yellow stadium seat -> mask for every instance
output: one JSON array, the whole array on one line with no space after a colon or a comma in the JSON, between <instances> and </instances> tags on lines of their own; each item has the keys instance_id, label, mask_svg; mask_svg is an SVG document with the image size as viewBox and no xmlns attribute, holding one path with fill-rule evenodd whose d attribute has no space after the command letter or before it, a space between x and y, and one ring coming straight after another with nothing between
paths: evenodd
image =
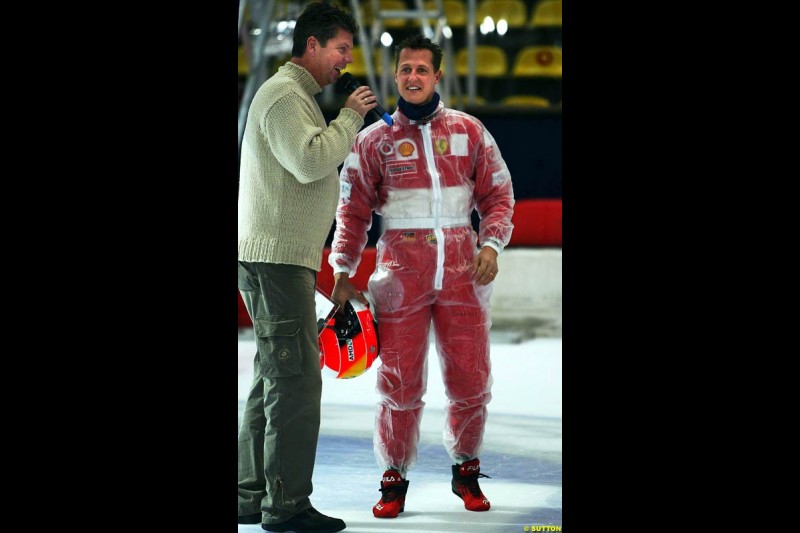
<instances>
[{"instance_id":1,"label":"yellow stadium seat","mask_svg":"<svg viewBox=\"0 0 800 533\"><path fill-rule=\"evenodd\" d=\"M511 73L513 77L541 77L562 78L562 51L560 47L544 45L538 45L536 46L527 46L521 49L515 57Z\"/></svg>"},{"instance_id":2,"label":"yellow stadium seat","mask_svg":"<svg viewBox=\"0 0 800 533\"><path fill-rule=\"evenodd\" d=\"M367 76L366 61L363 52L363 47L360 45L355 45L352 50L353 62L346 67L345 72L348 72L357 78L362 78L361 83L367 83ZM380 47L373 50L372 56L375 75L379 77L383 74L383 69L381 51ZM389 50L389 69L390 73L394 74L394 62L393 51Z\"/></svg>"},{"instance_id":3,"label":"yellow stadium seat","mask_svg":"<svg viewBox=\"0 0 800 533\"><path fill-rule=\"evenodd\" d=\"M478 77L493 78L505 76L508 72L508 59L505 50L499 46L489 45L478 45L475 47L476 57L476 70L475 75ZM459 76L464 76L468 75L468 48L462 48L457 52L456 61L456 71Z\"/></svg>"},{"instance_id":4,"label":"yellow stadium seat","mask_svg":"<svg viewBox=\"0 0 800 533\"><path fill-rule=\"evenodd\" d=\"M446 20L447 25L452 29L458 29L465 28L467 17L467 10L464 0L442 0L442 6ZM437 8L435 0L426 0L424 3L424 9L428 11L435 11ZM412 26L416 28L420 26L419 19L412 19ZM431 26L435 26L436 21L432 19L428 19Z\"/></svg>"},{"instance_id":5,"label":"yellow stadium seat","mask_svg":"<svg viewBox=\"0 0 800 533\"><path fill-rule=\"evenodd\" d=\"M504 93L509 71L507 54L503 48L493 45L477 45L475 49L476 55L476 94L487 100L495 101ZM469 73L468 50L465 46L457 51L455 64L456 74L464 79Z\"/></svg>"},{"instance_id":6,"label":"yellow stadium seat","mask_svg":"<svg viewBox=\"0 0 800 533\"><path fill-rule=\"evenodd\" d=\"M404 0L379 0L379 9L382 11L386 10L397 11L406 11L410 9ZM365 27L369 27L373 24L375 17L372 8L372 4L371 0L362 1L361 6L363 10L363 19ZM400 18L383 18L383 24L384 28L405 28L409 19Z\"/></svg>"},{"instance_id":7,"label":"yellow stadium seat","mask_svg":"<svg viewBox=\"0 0 800 533\"><path fill-rule=\"evenodd\" d=\"M238 75L241 77L246 77L249 73L249 63L246 52L244 47L240 45L238 48Z\"/></svg>"},{"instance_id":8,"label":"yellow stadium seat","mask_svg":"<svg viewBox=\"0 0 800 533\"><path fill-rule=\"evenodd\" d=\"M505 19L509 28L524 28L528 21L527 10L527 6L524 0L483 0L479 5L476 14L476 23L480 25L487 16L491 17L496 25L499 20Z\"/></svg>"},{"instance_id":9,"label":"yellow stadium seat","mask_svg":"<svg viewBox=\"0 0 800 533\"><path fill-rule=\"evenodd\" d=\"M562 27L562 0L540 0L534 7L532 11L529 26L538 28L545 27Z\"/></svg>"},{"instance_id":10,"label":"yellow stadium seat","mask_svg":"<svg viewBox=\"0 0 800 533\"><path fill-rule=\"evenodd\" d=\"M523 95L511 95L503 98L502 103L509 106L544 108L550 107L550 102L546 98L534 95Z\"/></svg>"},{"instance_id":11,"label":"yellow stadium seat","mask_svg":"<svg viewBox=\"0 0 800 533\"><path fill-rule=\"evenodd\" d=\"M469 105L468 98L466 95L458 96L452 95L449 102L445 102L445 105L452 107L463 107ZM487 102L485 98L476 95L474 101L474 105L483 106L487 104Z\"/></svg>"},{"instance_id":12,"label":"yellow stadium seat","mask_svg":"<svg viewBox=\"0 0 800 533\"><path fill-rule=\"evenodd\" d=\"M353 63L347 65L345 72L348 72L356 78L366 76L367 72L365 59L363 53L363 48L359 45L355 45L352 50Z\"/></svg>"},{"instance_id":13,"label":"yellow stadium seat","mask_svg":"<svg viewBox=\"0 0 800 533\"><path fill-rule=\"evenodd\" d=\"M541 96L552 102L561 101L562 85L562 55L560 47L549 45L530 45L521 49L515 56L509 80L510 88L508 94L527 94Z\"/></svg>"},{"instance_id":14,"label":"yellow stadium seat","mask_svg":"<svg viewBox=\"0 0 800 533\"><path fill-rule=\"evenodd\" d=\"M443 8L446 17L447 25L453 28L463 28L466 26L467 14L467 10L463 0L442 0ZM430 1L425 3L426 9L435 9L435 3Z\"/></svg>"}]
</instances>

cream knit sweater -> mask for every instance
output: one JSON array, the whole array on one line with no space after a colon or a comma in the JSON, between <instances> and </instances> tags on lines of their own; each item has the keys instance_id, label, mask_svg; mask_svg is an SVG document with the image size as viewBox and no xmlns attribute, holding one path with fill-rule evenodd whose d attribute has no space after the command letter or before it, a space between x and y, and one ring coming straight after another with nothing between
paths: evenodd
<instances>
[{"instance_id":1,"label":"cream knit sweater","mask_svg":"<svg viewBox=\"0 0 800 533\"><path fill-rule=\"evenodd\" d=\"M328 126L314 96L323 90L307 69L288 61L258 89L250 106L242 144L238 206L238 259L243 261L294 264L320 271L324 243L332 227L339 194L338 167L346 158L364 121L358 112L344 107Z\"/></svg>"}]
</instances>

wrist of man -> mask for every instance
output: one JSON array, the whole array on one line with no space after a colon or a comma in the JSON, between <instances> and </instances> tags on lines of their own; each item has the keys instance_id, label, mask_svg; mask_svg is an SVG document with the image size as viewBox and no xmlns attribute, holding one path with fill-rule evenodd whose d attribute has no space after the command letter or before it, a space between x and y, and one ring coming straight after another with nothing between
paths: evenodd
<instances>
[{"instance_id":1,"label":"wrist of man","mask_svg":"<svg viewBox=\"0 0 800 533\"><path fill-rule=\"evenodd\" d=\"M490 241L492 240L488 240L482 244L482 247L487 247L492 249L496 252L498 256L502 253L504 247L496 242Z\"/></svg>"}]
</instances>

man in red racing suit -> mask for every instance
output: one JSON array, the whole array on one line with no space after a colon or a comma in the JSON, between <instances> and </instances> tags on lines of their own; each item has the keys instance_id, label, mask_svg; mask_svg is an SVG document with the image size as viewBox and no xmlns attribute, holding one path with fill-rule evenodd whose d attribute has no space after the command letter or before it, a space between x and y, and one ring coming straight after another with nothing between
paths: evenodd
<instances>
[{"instance_id":1,"label":"man in red racing suit","mask_svg":"<svg viewBox=\"0 0 800 533\"><path fill-rule=\"evenodd\" d=\"M427 377L427 359L431 321L433 325L447 399L443 443L453 463L452 489L469 511L487 511L491 505L478 486L479 460L492 384L488 331L491 325L489 301L497 270L497 258L511 237L514 200L511 177L494 139L479 120L463 112L444 107L434 89L440 78L441 48L428 39L416 34L399 45L395 79L401 96L391 126L380 120L360 132L340 174L341 189L336 218L336 229L329 260L337 280L331 297L342 305L351 297L367 302L348 280L358 267L374 211L383 217L384 230L377 244L377 266L368 283L381 344L380 365L377 369L377 390L382 398L377 406L374 451L379 466L385 470L381 485L382 499L372 508L375 517L393 518L404 509L408 470L415 464ZM471 215L476 208L480 217L479 234L472 228Z\"/></svg>"}]
</instances>

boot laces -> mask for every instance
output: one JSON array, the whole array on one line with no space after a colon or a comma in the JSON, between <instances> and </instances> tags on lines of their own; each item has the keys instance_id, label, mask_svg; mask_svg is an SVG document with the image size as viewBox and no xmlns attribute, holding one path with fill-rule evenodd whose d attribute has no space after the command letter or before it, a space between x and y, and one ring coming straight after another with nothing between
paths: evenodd
<instances>
[{"instance_id":1,"label":"boot laces","mask_svg":"<svg viewBox=\"0 0 800 533\"><path fill-rule=\"evenodd\" d=\"M402 488L399 486L394 485L394 486L385 487L378 489L382 494L381 500L385 503L391 502L395 500L400 496L402 492Z\"/></svg>"},{"instance_id":2,"label":"boot laces","mask_svg":"<svg viewBox=\"0 0 800 533\"><path fill-rule=\"evenodd\" d=\"M468 489L472 496L477 497L481 497L482 493L478 483L478 478L482 477L486 478L490 478L490 476L480 473L474 475L468 476L460 476L463 483Z\"/></svg>"}]
</instances>

